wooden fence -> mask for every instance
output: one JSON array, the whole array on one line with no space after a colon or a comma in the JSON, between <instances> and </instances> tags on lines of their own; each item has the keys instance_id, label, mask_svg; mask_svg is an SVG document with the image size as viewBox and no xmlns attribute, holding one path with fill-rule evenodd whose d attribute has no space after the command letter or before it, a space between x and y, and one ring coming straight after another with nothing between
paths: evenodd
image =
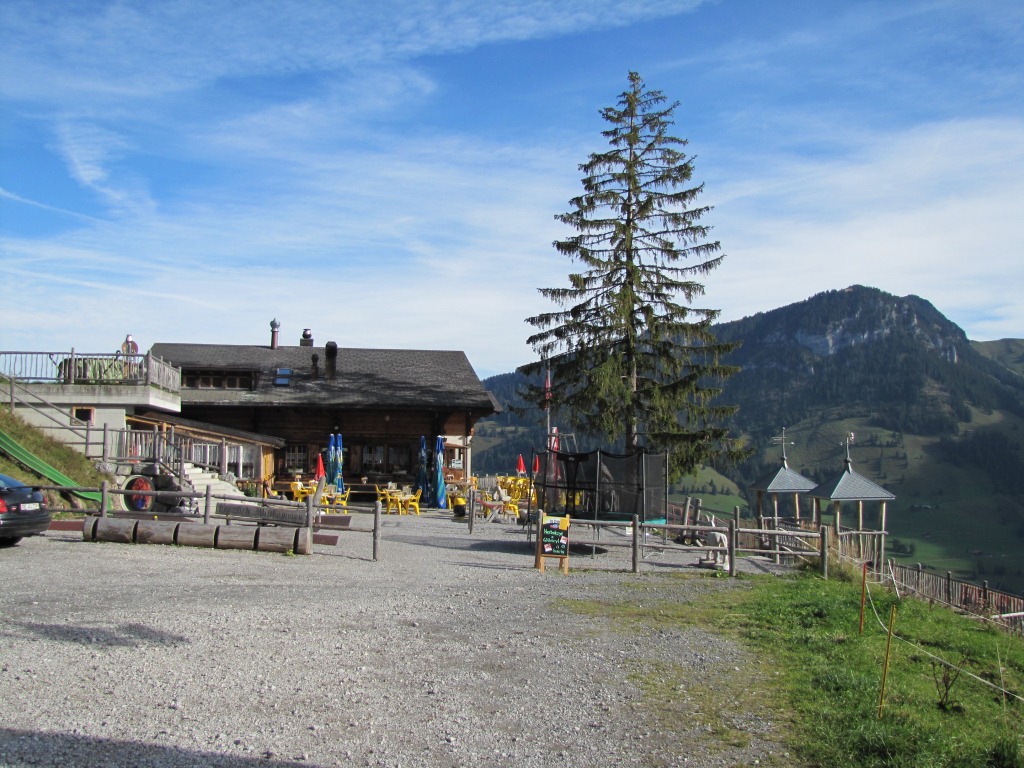
<instances>
[{"instance_id":1,"label":"wooden fence","mask_svg":"<svg viewBox=\"0 0 1024 768\"><path fill-rule=\"evenodd\" d=\"M60 493L75 492L100 493L99 509L90 511L85 520L109 517L142 520L175 520L208 525L221 520L228 526L237 521L247 524L297 527L307 529L311 534L324 528L372 534L372 560L377 561L380 555L382 512L379 502L372 509L373 517L373 529L365 529L327 524L331 520L350 519L348 515L324 514L327 506L314 503L319 494L309 496L302 502L295 502L284 499L256 499L242 495L215 494L208 486L204 493L180 491L150 491L114 488L107 480L99 488L52 486L39 485L34 487ZM128 511L129 504L123 500L119 506L113 502L117 496L173 496L184 502L183 506L193 511L187 514L173 513L158 514ZM64 511L50 507L51 512Z\"/></svg>"},{"instance_id":2,"label":"wooden fence","mask_svg":"<svg viewBox=\"0 0 1024 768\"><path fill-rule=\"evenodd\" d=\"M1024 597L990 589L986 581L979 585L954 578L948 570L944 575L926 570L920 563L913 567L900 565L889 559L884 580L891 581L898 593L909 593L918 598L936 602L991 620L1018 634L1024 634Z\"/></svg>"}]
</instances>

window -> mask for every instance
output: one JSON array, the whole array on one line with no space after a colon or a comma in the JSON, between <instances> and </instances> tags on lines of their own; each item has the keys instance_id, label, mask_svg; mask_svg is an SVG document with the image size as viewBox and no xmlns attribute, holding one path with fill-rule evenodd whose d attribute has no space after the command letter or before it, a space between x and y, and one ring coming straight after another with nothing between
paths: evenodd
<instances>
[{"instance_id":1,"label":"window","mask_svg":"<svg viewBox=\"0 0 1024 768\"><path fill-rule=\"evenodd\" d=\"M296 471L305 473L307 470L307 457L308 453L305 445L285 445L285 469L287 472Z\"/></svg>"},{"instance_id":2,"label":"window","mask_svg":"<svg viewBox=\"0 0 1024 768\"><path fill-rule=\"evenodd\" d=\"M73 420L79 422L91 425L94 423L95 413L95 409L90 407L75 407L72 411Z\"/></svg>"},{"instance_id":3,"label":"window","mask_svg":"<svg viewBox=\"0 0 1024 768\"><path fill-rule=\"evenodd\" d=\"M249 371L231 372L202 370L189 370L184 372L182 379L184 388L195 388L240 389L251 390L256 379L254 372Z\"/></svg>"}]
</instances>

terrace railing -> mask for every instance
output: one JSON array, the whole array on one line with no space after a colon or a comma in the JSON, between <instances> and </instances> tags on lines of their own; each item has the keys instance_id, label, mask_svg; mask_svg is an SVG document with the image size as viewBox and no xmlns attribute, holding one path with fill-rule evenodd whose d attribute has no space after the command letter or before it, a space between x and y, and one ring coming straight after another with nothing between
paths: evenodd
<instances>
[{"instance_id":1,"label":"terrace railing","mask_svg":"<svg viewBox=\"0 0 1024 768\"><path fill-rule=\"evenodd\" d=\"M181 383L180 370L151 355L113 353L81 354L73 349L69 352L0 352L0 377L24 384L85 384L132 385L154 387L172 393L180 392Z\"/></svg>"}]
</instances>

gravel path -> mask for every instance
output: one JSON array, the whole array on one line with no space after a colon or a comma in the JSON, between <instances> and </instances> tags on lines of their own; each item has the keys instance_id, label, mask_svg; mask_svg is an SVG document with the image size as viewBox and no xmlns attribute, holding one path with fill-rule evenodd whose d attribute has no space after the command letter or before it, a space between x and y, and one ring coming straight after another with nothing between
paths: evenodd
<instances>
[{"instance_id":1,"label":"gravel path","mask_svg":"<svg viewBox=\"0 0 1024 768\"><path fill-rule=\"evenodd\" d=\"M79 534L51 532L0 552L0 766L219 766L234 768L253 766L714 766L791 764L765 704L748 693L770 686L766 671L733 642L697 628L630 632L566 609L559 599L701 600L743 585L729 579L665 579L687 561L679 554L652 556L639 576L628 573L628 549L572 559L570 576L534 571L523 533L506 524L478 524L471 538L464 523L430 515L385 519L380 562L372 563L370 535L341 531L338 546L317 545L311 557L203 549L82 542ZM353 526L369 527L370 517L356 514Z\"/></svg>"}]
</instances>

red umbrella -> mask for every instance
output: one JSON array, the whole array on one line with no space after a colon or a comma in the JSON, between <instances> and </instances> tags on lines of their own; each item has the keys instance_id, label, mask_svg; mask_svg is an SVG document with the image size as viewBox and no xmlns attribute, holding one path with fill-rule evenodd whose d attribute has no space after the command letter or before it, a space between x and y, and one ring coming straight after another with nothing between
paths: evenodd
<instances>
[{"instance_id":1,"label":"red umbrella","mask_svg":"<svg viewBox=\"0 0 1024 768\"><path fill-rule=\"evenodd\" d=\"M517 472L520 474L525 474L526 471L525 464L522 454L519 454L517 464Z\"/></svg>"},{"instance_id":2,"label":"red umbrella","mask_svg":"<svg viewBox=\"0 0 1024 768\"><path fill-rule=\"evenodd\" d=\"M535 475L539 473L540 465L539 458L539 454L535 454L533 460L533 474Z\"/></svg>"},{"instance_id":3,"label":"red umbrella","mask_svg":"<svg viewBox=\"0 0 1024 768\"><path fill-rule=\"evenodd\" d=\"M318 481L321 477L325 477L326 474L322 455L318 453L317 463L317 467L314 475L314 479Z\"/></svg>"}]
</instances>

